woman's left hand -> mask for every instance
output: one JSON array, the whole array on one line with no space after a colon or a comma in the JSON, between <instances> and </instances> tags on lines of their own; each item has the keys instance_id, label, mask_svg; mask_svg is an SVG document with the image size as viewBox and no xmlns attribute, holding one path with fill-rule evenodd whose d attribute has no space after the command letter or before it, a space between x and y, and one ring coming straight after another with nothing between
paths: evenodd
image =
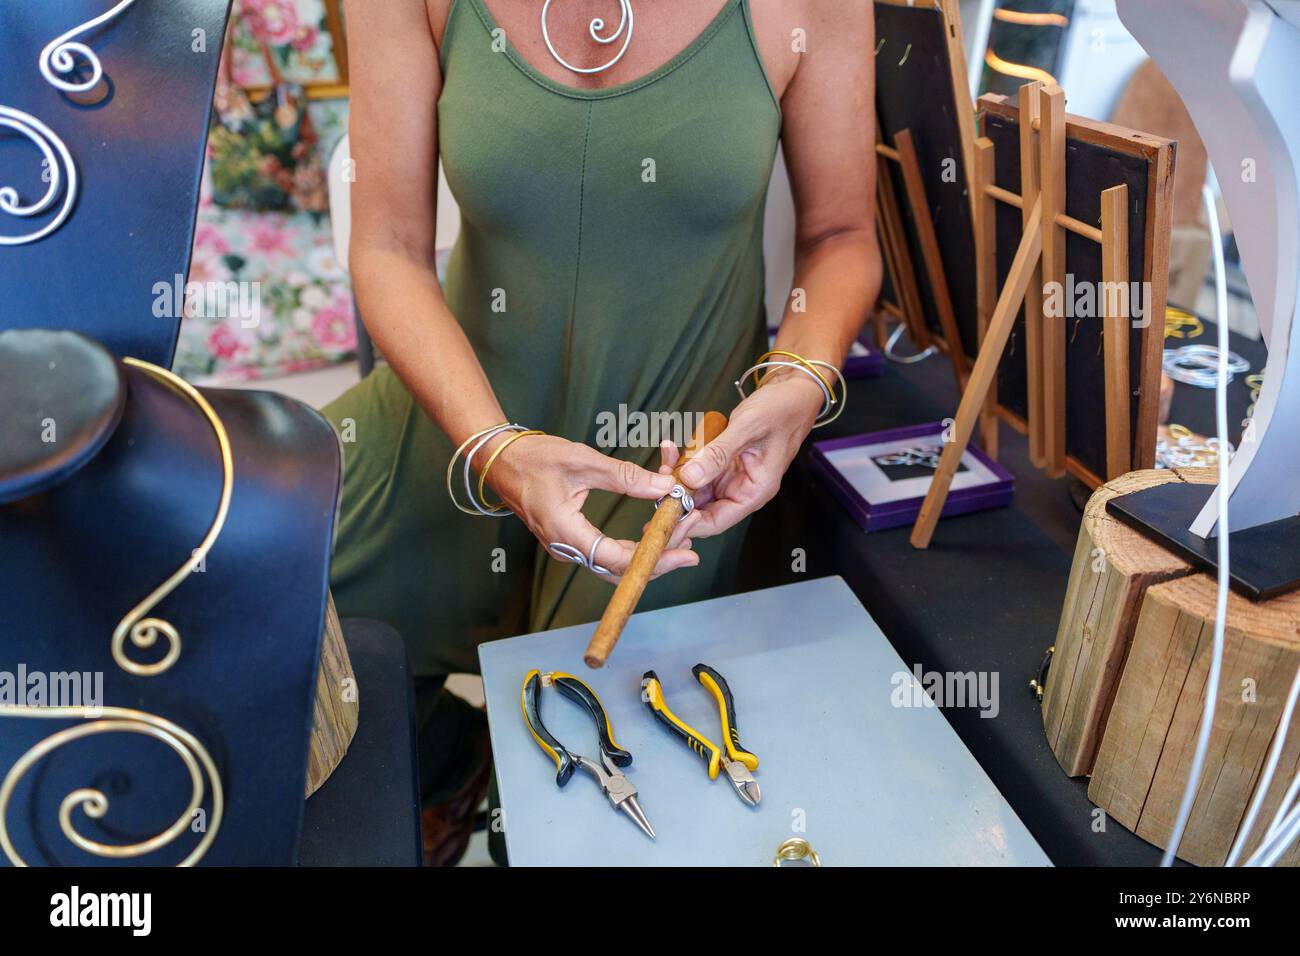
<instances>
[{"instance_id":1,"label":"woman's left hand","mask_svg":"<svg viewBox=\"0 0 1300 956\"><path fill-rule=\"evenodd\" d=\"M682 533L691 538L714 536L730 528L771 500L779 489L783 475L809 433L824 403L824 393L810 377L794 369L778 369L735 408L724 431L712 442L705 446L682 469L680 480L692 490L696 508L682 523ZM675 445L666 441L661 447L663 462L660 473L671 473L680 455Z\"/></svg>"}]
</instances>

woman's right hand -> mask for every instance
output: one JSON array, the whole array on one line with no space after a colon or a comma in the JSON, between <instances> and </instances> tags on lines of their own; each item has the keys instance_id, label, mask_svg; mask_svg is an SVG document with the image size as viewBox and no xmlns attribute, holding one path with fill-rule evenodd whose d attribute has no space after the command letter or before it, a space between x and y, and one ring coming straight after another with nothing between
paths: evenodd
<instances>
[{"instance_id":1,"label":"woman's right hand","mask_svg":"<svg viewBox=\"0 0 1300 956\"><path fill-rule=\"evenodd\" d=\"M600 533L580 511L592 489L604 490L628 497L653 501L670 492L675 482L671 475L657 474L628 461L613 458L585 445L550 435L527 435L512 442L494 461L486 482L545 547L557 542L569 545L586 555ZM612 573L603 579L615 584L627 568L636 547L635 541L605 537L599 541L594 561ZM655 567L652 577L699 564L699 557L684 534L685 528L677 529ZM476 455L474 464L479 468L508 435L501 435Z\"/></svg>"}]
</instances>

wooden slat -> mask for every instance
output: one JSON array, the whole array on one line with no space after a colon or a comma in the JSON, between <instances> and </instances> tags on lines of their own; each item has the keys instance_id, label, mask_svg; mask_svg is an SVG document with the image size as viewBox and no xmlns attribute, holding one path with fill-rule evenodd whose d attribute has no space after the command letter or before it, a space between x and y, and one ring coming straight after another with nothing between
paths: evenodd
<instances>
[{"instance_id":1,"label":"wooden slat","mask_svg":"<svg viewBox=\"0 0 1300 956\"><path fill-rule=\"evenodd\" d=\"M899 165L903 175L904 185L934 302L959 390L964 388L969 371L969 366L956 321L938 242L930 216L930 210L913 141L909 129L896 132L894 145L899 155Z\"/></svg>"},{"instance_id":2,"label":"wooden slat","mask_svg":"<svg viewBox=\"0 0 1300 956\"><path fill-rule=\"evenodd\" d=\"M1044 390L1043 373L1043 276L1040 264L1035 270L1025 293L1023 311L1025 323L1025 355L1029 457L1034 467L1043 468L1045 464ZM1041 81L1032 81L1019 88L1020 113L1019 134L1022 228L1040 194L1039 151L1037 127L1039 123Z\"/></svg>"},{"instance_id":3,"label":"wooden slat","mask_svg":"<svg viewBox=\"0 0 1300 956\"><path fill-rule=\"evenodd\" d=\"M984 348L990 322L997 300L996 225L996 202L986 189L994 175L994 146L991 140L982 137L975 142L972 175L976 232L975 246L977 291L977 311L980 348ZM998 425L996 388L990 388L981 420L981 446L985 453L996 460L998 456Z\"/></svg>"},{"instance_id":4,"label":"wooden slat","mask_svg":"<svg viewBox=\"0 0 1300 956\"><path fill-rule=\"evenodd\" d=\"M1128 212L1128 186L1122 184L1103 191L1101 196L1102 268L1103 291L1102 300L1105 382L1105 426L1108 481L1130 471L1131 448L1130 337Z\"/></svg>"},{"instance_id":5,"label":"wooden slat","mask_svg":"<svg viewBox=\"0 0 1300 956\"><path fill-rule=\"evenodd\" d=\"M1065 129L1064 92L1058 87L1046 87L1039 90L1039 172L1043 219L1041 282L1045 285L1051 283L1065 284L1065 234L1056 218L1065 212ZM1042 319L1041 353L1042 381L1042 443L1043 467L1049 477L1058 477L1065 473L1066 381L1065 322L1062 318L1048 319Z\"/></svg>"},{"instance_id":6,"label":"wooden slat","mask_svg":"<svg viewBox=\"0 0 1300 956\"><path fill-rule=\"evenodd\" d=\"M941 458L913 528L910 541L915 548L927 548L947 498L951 483L982 411L1025 293L1042 250L1041 201L1034 204L988 328L985 339L961 399L949 441L945 443Z\"/></svg>"},{"instance_id":7,"label":"wooden slat","mask_svg":"<svg viewBox=\"0 0 1300 956\"><path fill-rule=\"evenodd\" d=\"M891 269L892 284L914 345L919 351L931 346L931 338L925 320L923 309L907 244L890 169L878 169L877 182L877 206Z\"/></svg>"}]
</instances>

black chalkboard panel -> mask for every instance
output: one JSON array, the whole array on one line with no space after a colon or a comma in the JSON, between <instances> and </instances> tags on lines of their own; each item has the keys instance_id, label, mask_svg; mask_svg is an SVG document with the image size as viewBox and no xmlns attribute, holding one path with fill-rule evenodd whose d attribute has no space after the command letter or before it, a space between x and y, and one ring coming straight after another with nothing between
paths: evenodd
<instances>
[{"instance_id":1,"label":"black chalkboard panel","mask_svg":"<svg viewBox=\"0 0 1300 956\"><path fill-rule=\"evenodd\" d=\"M1067 116L1065 162L1066 214L1084 223L1099 226L1101 191L1123 183L1128 186L1129 281L1145 283L1139 301L1145 315L1139 328L1135 311L1129 333L1131 402L1132 467L1150 467L1153 451L1167 273L1167 249L1170 226L1168 203L1172 188L1173 143L1109 127ZM1066 453L1073 473L1093 483L1106 475L1105 378L1101 317L1073 318L1067 311L1066 317L1045 320L1063 323L1066 346ZM1018 195L1021 187L1018 110L1007 102L981 98L981 133L994 144L995 184ZM998 370L998 403L1022 423L1027 417L1024 313L1020 313ZM1065 271L1077 288L1088 282L1097 288L1102 279L1101 245L1067 230ZM998 288L1004 283L1021 237L1022 211L999 201L996 214Z\"/></svg>"},{"instance_id":2,"label":"black chalkboard panel","mask_svg":"<svg viewBox=\"0 0 1300 956\"><path fill-rule=\"evenodd\" d=\"M909 129L914 142L929 208L923 212L933 224L963 350L973 360L979 350L973 226L961 123L971 123L973 111L966 88L955 81L949 43L954 39L960 44L960 37L940 6L908 6L877 0L875 7L877 50L876 54L877 116L882 141L892 147L896 133ZM916 230L902 175L896 163L881 159L877 174L892 176L927 325L941 339L943 334Z\"/></svg>"}]
</instances>

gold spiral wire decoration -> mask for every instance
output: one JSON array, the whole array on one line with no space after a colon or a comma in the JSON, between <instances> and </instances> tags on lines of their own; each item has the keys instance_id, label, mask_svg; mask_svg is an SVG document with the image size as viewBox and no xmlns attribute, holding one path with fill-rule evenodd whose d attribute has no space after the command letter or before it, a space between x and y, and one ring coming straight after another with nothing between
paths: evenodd
<instances>
[{"instance_id":1,"label":"gold spiral wire decoration","mask_svg":"<svg viewBox=\"0 0 1300 956\"><path fill-rule=\"evenodd\" d=\"M192 867L203 857L217 836L224 810L224 793L218 769L202 742L173 722L143 711L117 707L57 707L0 705L0 717L63 719L81 718L87 721L58 731L40 741L24 753L0 782L0 848L15 867L29 866L11 842L6 821L11 797L24 774L42 758L74 740L103 733L123 732L147 735L169 746L180 758L191 778L191 800L174 823L158 834L139 843L115 845L93 841L76 830L71 814L78 806L91 819L101 819L109 809L109 799L100 789L82 788L70 792L60 804L59 822L62 832L76 847L96 856L123 860L154 852L172 843L184 832L203 803L206 792L205 777L211 789L211 816L203 836L178 867Z\"/></svg>"},{"instance_id":2,"label":"gold spiral wire decoration","mask_svg":"<svg viewBox=\"0 0 1300 956\"><path fill-rule=\"evenodd\" d=\"M221 531L227 517L233 486L233 457L227 432L219 416L201 393L187 382L168 370L138 359L128 357L123 360L125 364L141 369L195 404L206 417L216 436L222 462L222 491L216 515L206 535L187 561L124 617L114 631L112 641L112 656L121 669L137 676L155 676L168 670L179 658L181 651L181 639L178 629L167 620L146 616L191 573L202 564ZM142 664L127 657L125 645L128 638L136 647L144 649L152 647L160 634L168 640L168 652L159 660L151 664Z\"/></svg>"}]
</instances>

